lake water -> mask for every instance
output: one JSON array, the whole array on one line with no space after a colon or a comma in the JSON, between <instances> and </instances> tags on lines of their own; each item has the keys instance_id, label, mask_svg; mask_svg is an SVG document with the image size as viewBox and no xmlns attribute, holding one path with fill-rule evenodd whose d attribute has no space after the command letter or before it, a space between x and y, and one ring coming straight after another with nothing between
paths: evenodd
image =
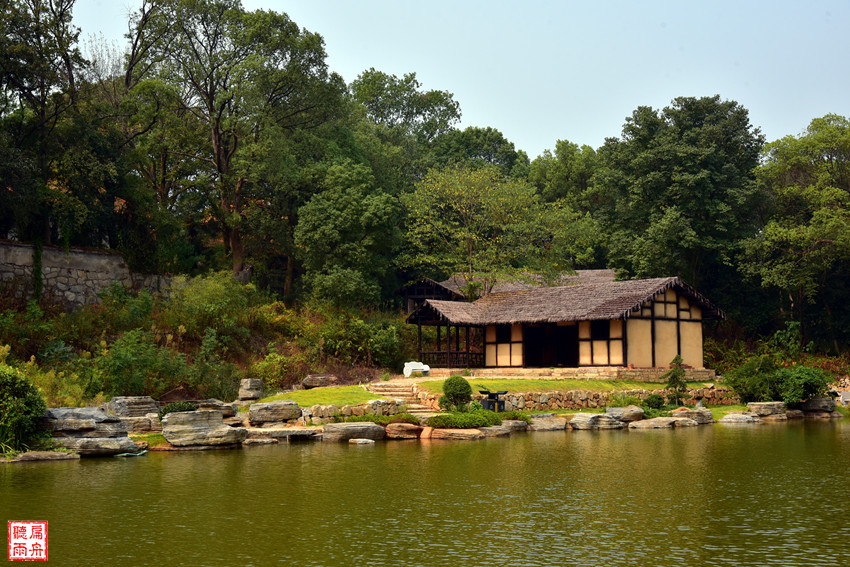
<instances>
[{"instance_id":1,"label":"lake water","mask_svg":"<svg viewBox=\"0 0 850 567\"><path fill-rule=\"evenodd\" d=\"M522 566L579 565L656 566L850 566L850 422L843 420L741 427L718 425L667 431L540 432L477 442L387 442L369 446L320 443L251 447L242 450L182 453L152 453L140 458L109 458L0 466L0 512L4 533L7 520L49 520L49 561L55 565L161 566L165 565L432 566Z\"/></svg>"}]
</instances>

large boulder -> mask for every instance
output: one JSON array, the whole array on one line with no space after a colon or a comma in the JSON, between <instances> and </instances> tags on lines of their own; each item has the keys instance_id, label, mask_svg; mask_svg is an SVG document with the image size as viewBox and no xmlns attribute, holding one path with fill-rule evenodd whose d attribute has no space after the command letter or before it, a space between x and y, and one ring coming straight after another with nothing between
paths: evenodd
<instances>
[{"instance_id":1,"label":"large boulder","mask_svg":"<svg viewBox=\"0 0 850 567\"><path fill-rule=\"evenodd\" d=\"M531 418L527 428L530 431L562 431L566 429L567 424L567 420L554 414L550 413L548 414L539 414L528 416Z\"/></svg>"},{"instance_id":2,"label":"large boulder","mask_svg":"<svg viewBox=\"0 0 850 567\"><path fill-rule=\"evenodd\" d=\"M835 411L836 404L834 399L830 398L814 398L804 401L800 409L805 412L831 412Z\"/></svg>"},{"instance_id":3,"label":"large boulder","mask_svg":"<svg viewBox=\"0 0 850 567\"><path fill-rule=\"evenodd\" d=\"M616 407L606 408L606 414L619 421L627 423L640 420L644 418L644 410L638 406L632 405L622 407Z\"/></svg>"},{"instance_id":4,"label":"large boulder","mask_svg":"<svg viewBox=\"0 0 850 567\"><path fill-rule=\"evenodd\" d=\"M386 430L387 439L418 439L422 432L422 426L409 423L392 423L387 425Z\"/></svg>"},{"instance_id":5,"label":"large boulder","mask_svg":"<svg viewBox=\"0 0 850 567\"><path fill-rule=\"evenodd\" d=\"M353 423L341 423L327 424L323 426L323 440L331 442L346 442L352 439L368 439L379 440L384 438L386 434L384 428L377 424L370 422L355 422Z\"/></svg>"},{"instance_id":6,"label":"large boulder","mask_svg":"<svg viewBox=\"0 0 850 567\"><path fill-rule=\"evenodd\" d=\"M672 417L686 418L694 421L698 424L709 424L715 421L711 412L709 409L702 407L692 408L680 407L671 412Z\"/></svg>"},{"instance_id":7,"label":"large boulder","mask_svg":"<svg viewBox=\"0 0 850 567\"><path fill-rule=\"evenodd\" d=\"M511 432L522 431L528 431L528 422L521 420L503 420L501 424L504 427L508 428Z\"/></svg>"},{"instance_id":8,"label":"large boulder","mask_svg":"<svg viewBox=\"0 0 850 567\"><path fill-rule=\"evenodd\" d=\"M431 434L430 438L433 440L435 439L448 440L479 440L485 438L485 434L478 429L434 429Z\"/></svg>"},{"instance_id":9,"label":"large boulder","mask_svg":"<svg viewBox=\"0 0 850 567\"><path fill-rule=\"evenodd\" d=\"M628 424L629 430L663 429L670 429L675 427L677 418L671 417L657 417L649 419L632 422Z\"/></svg>"},{"instance_id":10,"label":"large boulder","mask_svg":"<svg viewBox=\"0 0 850 567\"><path fill-rule=\"evenodd\" d=\"M107 411L112 414L119 417L144 417L151 413L158 413L160 409L159 405L154 399L149 396L121 396L113 397L107 404Z\"/></svg>"},{"instance_id":11,"label":"large boulder","mask_svg":"<svg viewBox=\"0 0 850 567\"><path fill-rule=\"evenodd\" d=\"M509 428L502 425L494 426L482 427L478 429L487 437L503 437L510 436L511 432Z\"/></svg>"},{"instance_id":12,"label":"large boulder","mask_svg":"<svg viewBox=\"0 0 850 567\"><path fill-rule=\"evenodd\" d=\"M271 440L277 442L293 442L319 440L322 438L320 430L314 427L273 427L269 428L253 428L247 429L248 433L247 440L255 441L266 440Z\"/></svg>"},{"instance_id":13,"label":"large boulder","mask_svg":"<svg viewBox=\"0 0 850 567\"><path fill-rule=\"evenodd\" d=\"M245 428L230 427L224 424L221 412L216 410L199 410L186 412L173 412L166 415L162 421L162 429L163 435L168 442L176 447L195 446L212 446L238 444L246 439L248 433Z\"/></svg>"},{"instance_id":14,"label":"large boulder","mask_svg":"<svg viewBox=\"0 0 850 567\"><path fill-rule=\"evenodd\" d=\"M773 402L749 402L747 405L748 412L760 417L771 415L786 414L786 407L784 402L778 401Z\"/></svg>"},{"instance_id":15,"label":"large boulder","mask_svg":"<svg viewBox=\"0 0 850 567\"><path fill-rule=\"evenodd\" d=\"M577 430L590 430L621 429L625 427L624 423L607 414L600 414L580 413L573 416L569 423L570 428Z\"/></svg>"},{"instance_id":16,"label":"large boulder","mask_svg":"<svg viewBox=\"0 0 850 567\"><path fill-rule=\"evenodd\" d=\"M222 412L223 418L234 418L238 410L236 403L226 403L216 399L209 399L198 402L198 410L217 410Z\"/></svg>"},{"instance_id":17,"label":"large boulder","mask_svg":"<svg viewBox=\"0 0 850 567\"><path fill-rule=\"evenodd\" d=\"M126 425L118 418L107 414L95 407L85 408L52 408L47 410L42 422L42 427L51 433L56 444L85 456L108 455L139 452L142 448L134 443L127 435Z\"/></svg>"},{"instance_id":18,"label":"large boulder","mask_svg":"<svg viewBox=\"0 0 850 567\"><path fill-rule=\"evenodd\" d=\"M333 386L338 384L339 380L336 376L328 374L311 374L301 380L301 384L304 389L308 389Z\"/></svg>"},{"instance_id":19,"label":"large boulder","mask_svg":"<svg viewBox=\"0 0 850 567\"><path fill-rule=\"evenodd\" d=\"M239 392L238 394L239 400L253 400L262 398L263 394L263 381L260 379L253 379L247 378L241 380Z\"/></svg>"},{"instance_id":20,"label":"large boulder","mask_svg":"<svg viewBox=\"0 0 850 567\"><path fill-rule=\"evenodd\" d=\"M739 413L728 413L717 422L723 424L759 424L764 423L760 417L752 413L746 413L743 412Z\"/></svg>"},{"instance_id":21,"label":"large boulder","mask_svg":"<svg viewBox=\"0 0 850 567\"><path fill-rule=\"evenodd\" d=\"M252 404L249 408L249 421L252 426L261 426L268 423L283 423L296 420L301 417L301 409L295 401L282 400L284 401L278 401Z\"/></svg>"}]
</instances>

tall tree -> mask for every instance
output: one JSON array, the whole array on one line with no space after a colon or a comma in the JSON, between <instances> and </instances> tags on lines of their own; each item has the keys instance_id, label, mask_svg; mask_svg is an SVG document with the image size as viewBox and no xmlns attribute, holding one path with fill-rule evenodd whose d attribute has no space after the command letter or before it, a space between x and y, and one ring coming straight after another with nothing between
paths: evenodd
<instances>
[{"instance_id":1,"label":"tall tree","mask_svg":"<svg viewBox=\"0 0 850 567\"><path fill-rule=\"evenodd\" d=\"M230 255L234 272L242 270L244 259L243 226L250 201L250 186L254 181L253 154L271 124L282 131L314 127L331 118L339 103L345 85L337 75L327 72L322 36L301 29L284 14L267 11L245 11L238 0L165 0L158 7L165 12L165 17L142 20L138 24L152 27L151 35L161 38L156 48L149 52L150 67L166 82L175 86L179 95L179 110L188 113L203 124L209 135L205 147L194 153L192 148L183 152L213 169L211 213L220 224L226 250Z\"/></svg>"},{"instance_id":2,"label":"tall tree","mask_svg":"<svg viewBox=\"0 0 850 567\"><path fill-rule=\"evenodd\" d=\"M68 214L67 200L53 180L53 162L65 153L54 133L63 119L74 107L77 90L77 75L84 62L77 45L79 30L71 24L74 0L5 0L0 6L0 85L3 106L0 110L7 143L21 153L21 157L31 162L36 183L25 188L36 193L17 194L13 202L24 210L19 213L18 237L49 243L58 230L57 224L51 224L51 218L59 209Z\"/></svg>"},{"instance_id":3,"label":"tall tree","mask_svg":"<svg viewBox=\"0 0 850 567\"><path fill-rule=\"evenodd\" d=\"M528 167L528 156L522 151L517 151L513 143L507 140L501 132L496 129L489 127L483 128L470 126L464 130L452 130L438 136L433 142L431 150L435 164L441 167L451 164L466 162L473 164L495 166L505 175L512 175L516 177L523 177Z\"/></svg>"},{"instance_id":4,"label":"tall tree","mask_svg":"<svg viewBox=\"0 0 850 567\"><path fill-rule=\"evenodd\" d=\"M754 233L759 226L752 221L758 210L759 197L754 174L763 140L759 130L750 124L747 110L736 102L713 97L679 97L660 112L648 107L640 107L626 120L621 139L609 138L599 152L600 165L592 197L598 204L598 215L611 234L611 262L631 275L643 277L677 274L702 289L710 289L718 267L731 266L740 240Z\"/></svg>"},{"instance_id":5,"label":"tall tree","mask_svg":"<svg viewBox=\"0 0 850 567\"><path fill-rule=\"evenodd\" d=\"M400 263L422 275L441 277L461 274L467 284L467 293L471 296L488 293L499 280L522 277L530 272L550 277L572 269L572 255L582 254L581 248L567 244L577 236L569 233L578 218L566 208L547 207L542 204L534 187L522 180L507 179L494 166L477 168L464 165L431 170L417 186L414 192L402 197L408 216L406 239L407 249Z\"/></svg>"},{"instance_id":6,"label":"tall tree","mask_svg":"<svg viewBox=\"0 0 850 567\"><path fill-rule=\"evenodd\" d=\"M779 290L786 299L784 305L792 316L809 328L808 311L825 311L824 321L835 350L840 351L839 341L846 341L850 333L837 330L844 325L836 324L835 317L845 322L850 319L845 299L833 293L835 289L843 290L850 258L850 119L832 114L813 120L804 134L798 137L788 136L767 145L764 152L764 162L758 171L758 178L771 197L772 213L763 229L745 242L746 255L741 270L757 278L763 286Z\"/></svg>"},{"instance_id":7,"label":"tall tree","mask_svg":"<svg viewBox=\"0 0 850 567\"><path fill-rule=\"evenodd\" d=\"M594 149L586 145L581 146L567 140L557 140L554 152L547 149L531 163L529 171L529 180L538 187L542 197L547 201L554 201L561 198L566 198L575 206L580 204L585 208L589 208L590 204L584 202L588 195L597 166L597 157Z\"/></svg>"}]
</instances>

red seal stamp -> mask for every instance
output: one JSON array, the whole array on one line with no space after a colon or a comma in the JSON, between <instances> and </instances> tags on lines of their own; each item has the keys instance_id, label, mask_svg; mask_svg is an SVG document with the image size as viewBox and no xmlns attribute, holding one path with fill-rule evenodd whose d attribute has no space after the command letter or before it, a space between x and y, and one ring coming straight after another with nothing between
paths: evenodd
<instances>
[{"instance_id":1,"label":"red seal stamp","mask_svg":"<svg viewBox=\"0 0 850 567\"><path fill-rule=\"evenodd\" d=\"M47 549L48 541L48 521L8 521L8 561L48 561Z\"/></svg>"}]
</instances>

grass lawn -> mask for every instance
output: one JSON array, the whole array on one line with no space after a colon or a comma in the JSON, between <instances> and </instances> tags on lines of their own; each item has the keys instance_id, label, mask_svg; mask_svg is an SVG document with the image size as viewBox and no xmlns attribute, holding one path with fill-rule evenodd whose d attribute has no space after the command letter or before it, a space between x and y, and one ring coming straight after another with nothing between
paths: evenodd
<instances>
[{"instance_id":1,"label":"grass lawn","mask_svg":"<svg viewBox=\"0 0 850 567\"><path fill-rule=\"evenodd\" d=\"M746 405L737 405L707 406L711 412L714 419L718 420L724 416L731 411L747 411Z\"/></svg>"},{"instance_id":2,"label":"grass lawn","mask_svg":"<svg viewBox=\"0 0 850 567\"><path fill-rule=\"evenodd\" d=\"M301 407L309 407L316 404L327 405L333 404L339 407L346 405L358 405L376 399L385 399L384 397L366 390L360 386L354 385L352 386L339 386L296 391L263 398L257 402L267 402L283 400L295 401ZM246 407L239 410L248 411Z\"/></svg>"},{"instance_id":3,"label":"grass lawn","mask_svg":"<svg viewBox=\"0 0 850 567\"><path fill-rule=\"evenodd\" d=\"M605 391L615 391L635 389L662 389L666 387L666 382L651 382L629 381L570 379L562 380L487 379L472 378L467 378L475 393L479 390L519 392L557 391L576 390ZM419 389L433 394L442 393L442 387L444 380L418 382ZM707 386L711 383L697 382L688 382L688 388L701 388Z\"/></svg>"},{"instance_id":4,"label":"grass lawn","mask_svg":"<svg viewBox=\"0 0 850 567\"><path fill-rule=\"evenodd\" d=\"M144 441L148 443L148 447L151 448L167 444L167 442L162 434L163 433L150 433L146 434L129 434L129 436L132 440L136 442L140 441Z\"/></svg>"}]
</instances>

